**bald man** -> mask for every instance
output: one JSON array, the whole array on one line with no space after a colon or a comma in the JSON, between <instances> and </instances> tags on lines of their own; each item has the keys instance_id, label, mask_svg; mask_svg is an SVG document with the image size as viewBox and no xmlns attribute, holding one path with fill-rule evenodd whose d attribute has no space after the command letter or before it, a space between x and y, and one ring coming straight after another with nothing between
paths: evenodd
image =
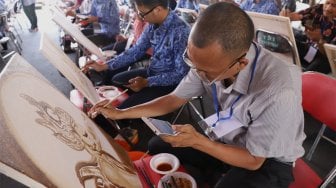
<instances>
[{"instance_id":1,"label":"bald man","mask_svg":"<svg viewBox=\"0 0 336 188\"><path fill-rule=\"evenodd\" d=\"M174 154L180 159L182 164L187 164L197 169L201 172L210 172L202 175L206 179L212 176L211 172L219 171L226 176L220 176L213 187L243 188L252 187L260 188L281 187L286 188L293 180L292 170L295 161L305 153L302 144L305 137L303 130L304 121L301 103L301 72L295 65L286 63L258 45L252 42L254 37L254 25L248 15L238 7L232 4L223 2L210 5L200 16L192 29L183 58L191 68L188 74L172 93L145 104L121 110L109 106L105 108L106 101L100 103L93 107L89 114L100 113L107 117L114 119L134 118L144 116L159 116L175 110L187 102L190 98L208 93L212 96L213 104L216 113L206 120L207 125L203 134L198 132L190 125L172 125L177 134L172 136L162 136L152 138L149 144L149 150L151 154L166 152ZM229 166L229 170L223 167Z\"/></svg>"}]
</instances>

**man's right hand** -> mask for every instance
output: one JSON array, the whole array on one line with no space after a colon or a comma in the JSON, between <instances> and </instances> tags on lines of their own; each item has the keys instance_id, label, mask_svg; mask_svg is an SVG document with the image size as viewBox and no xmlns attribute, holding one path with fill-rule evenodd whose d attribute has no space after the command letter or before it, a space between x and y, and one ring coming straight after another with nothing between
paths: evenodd
<instances>
[{"instance_id":1,"label":"man's right hand","mask_svg":"<svg viewBox=\"0 0 336 188\"><path fill-rule=\"evenodd\" d=\"M83 72L86 73L87 73L89 69L93 69L99 72L105 70L109 69L108 68L108 64L102 62L98 62L91 60L87 62L82 69Z\"/></svg>"},{"instance_id":2,"label":"man's right hand","mask_svg":"<svg viewBox=\"0 0 336 188\"><path fill-rule=\"evenodd\" d=\"M88 111L88 115L90 118L94 118L98 115L101 114L106 118L113 119L113 120L121 118L117 116L121 113L121 110L115 108L108 99L104 99L106 100L101 101L96 104Z\"/></svg>"}]
</instances>

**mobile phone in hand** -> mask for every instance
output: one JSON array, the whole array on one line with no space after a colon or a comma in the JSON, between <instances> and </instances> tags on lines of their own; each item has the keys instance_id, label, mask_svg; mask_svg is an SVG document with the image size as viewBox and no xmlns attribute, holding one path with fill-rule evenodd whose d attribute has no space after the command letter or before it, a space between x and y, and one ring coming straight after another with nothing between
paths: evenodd
<instances>
[{"instance_id":1,"label":"mobile phone in hand","mask_svg":"<svg viewBox=\"0 0 336 188\"><path fill-rule=\"evenodd\" d=\"M152 118L142 117L141 119L147 124L149 128L151 128L153 132L157 135L175 135L176 133L177 132L172 129L172 125L167 121L165 121L157 119Z\"/></svg>"}]
</instances>

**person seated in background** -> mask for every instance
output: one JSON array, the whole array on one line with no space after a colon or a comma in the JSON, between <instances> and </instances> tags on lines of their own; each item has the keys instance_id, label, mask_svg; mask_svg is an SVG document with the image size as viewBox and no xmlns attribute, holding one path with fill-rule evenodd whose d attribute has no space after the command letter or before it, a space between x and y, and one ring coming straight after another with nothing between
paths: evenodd
<instances>
[{"instance_id":1,"label":"person seated in background","mask_svg":"<svg viewBox=\"0 0 336 188\"><path fill-rule=\"evenodd\" d=\"M67 7L65 11L65 15L68 16L74 17L73 20L74 23L76 20L76 15L79 14L83 15L87 15L91 12L92 0L77 0L75 4L73 6ZM62 43L64 52L67 53L72 53L76 51L71 48L71 43L73 40L73 39L70 35L66 34L62 37Z\"/></svg>"},{"instance_id":2,"label":"person seated in background","mask_svg":"<svg viewBox=\"0 0 336 188\"><path fill-rule=\"evenodd\" d=\"M194 23L197 17L198 17L199 9L199 4L198 0L178 0L177 5L175 10L181 13L181 17L188 23Z\"/></svg>"},{"instance_id":3,"label":"person seated in background","mask_svg":"<svg viewBox=\"0 0 336 188\"><path fill-rule=\"evenodd\" d=\"M7 11L7 7L5 1L6 0L0 0L0 16L1 14L0 21L0 43L2 47L0 51L4 50L5 52L8 48L8 41L10 40L9 37L6 37L6 33L4 32L8 31L8 29L7 20L6 20L8 12Z\"/></svg>"},{"instance_id":4,"label":"person seated in background","mask_svg":"<svg viewBox=\"0 0 336 188\"><path fill-rule=\"evenodd\" d=\"M93 0L77 0L75 4L73 6L69 7L67 7L65 11L65 15L68 16L76 17L76 14L87 15L89 15L91 11L92 1Z\"/></svg>"},{"instance_id":5,"label":"person seated in background","mask_svg":"<svg viewBox=\"0 0 336 188\"><path fill-rule=\"evenodd\" d=\"M296 8L296 0L281 0L280 5L281 3L281 5L280 9L283 10L281 9L286 9L291 12L295 12Z\"/></svg>"},{"instance_id":6,"label":"person seated in background","mask_svg":"<svg viewBox=\"0 0 336 188\"><path fill-rule=\"evenodd\" d=\"M98 24L100 28L99 33L95 33L94 25L92 28L86 28L82 30L83 34L87 36L90 40L98 46L103 47L116 41L116 37L120 34L120 28L119 9L117 4L115 0L93 0L92 3L90 15L84 20L85 24Z\"/></svg>"},{"instance_id":7,"label":"person seated in background","mask_svg":"<svg viewBox=\"0 0 336 188\"><path fill-rule=\"evenodd\" d=\"M241 9L242 9L245 11L255 12L262 13L266 14L279 15L280 11L280 8L278 4L277 0L244 0L240 5Z\"/></svg>"},{"instance_id":8,"label":"person seated in background","mask_svg":"<svg viewBox=\"0 0 336 188\"><path fill-rule=\"evenodd\" d=\"M145 21L140 17L136 14L129 13L134 17L131 17L129 18L132 23L132 36L134 37L131 45L132 47L140 37L145 28L148 24L149 23ZM106 46L102 48L103 51L110 50L115 50L118 55L124 51L127 44L129 38L123 35L120 35L117 41ZM147 50L147 53L144 58L146 59L150 57L152 54L152 48L151 48ZM135 8L134 2L133 0L131 4L133 4L130 9L132 9L133 12Z\"/></svg>"},{"instance_id":9,"label":"person seated in background","mask_svg":"<svg viewBox=\"0 0 336 188\"><path fill-rule=\"evenodd\" d=\"M84 70L92 69L99 71L109 70L109 75L114 75L112 79L113 84L123 85L131 89L135 93L131 93L130 97L119 106L119 108L124 108L143 103L171 92L187 73L189 69L183 60L182 55L186 46L190 28L187 23L180 19L177 14L169 9L167 0L135 0L136 7L138 16L145 21L149 23L134 46L118 56L107 62L102 64L94 61L89 62L85 65ZM135 63L144 56L149 48L153 48L153 54L151 62L147 68L133 69L129 71L125 71L129 66Z\"/></svg>"},{"instance_id":10,"label":"person seated in background","mask_svg":"<svg viewBox=\"0 0 336 188\"><path fill-rule=\"evenodd\" d=\"M76 2L73 0L61 0L63 1L59 2L62 8L68 8L74 6Z\"/></svg>"},{"instance_id":11,"label":"person seated in background","mask_svg":"<svg viewBox=\"0 0 336 188\"><path fill-rule=\"evenodd\" d=\"M82 0L76 0L76 3L75 1L74 5L71 6L66 8L67 9L66 12L66 16L69 16L67 14L71 13L70 12L78 10L78 8L82 5L80 4L84 1Z\"/></svg>"},{"instance_id":12,"label":"person seated in background","mask_svg":"<svg viewBox=\"0 0 336 188\"><path fill-rule=\"evenodd\" d=\"M304 33L300 32L295 32L296 43L298 50L302 67L304 68L304 71L315 71L323 73L329 73L331 70L324 48L323 44L326 43L332 44L336 44L336 0L326 0L324 4L318 4L314 6L298 12L291 13L285 10L281 11L280 15L289 17L291 21L296 21L301 20L302 24L305 28Z\"/></svg>"},{"instance_id":13,"label":"person seated in background","mask_svg":"<svg viewBox=\"0 0 336 188\"><path fill-rule=\"evenodd\" d=\"M185 61L191 68L188 74L172 93L146 103L122 110L109 106L103 107L109 101L102 101L91 108L88 115L92 118L99 113L110 119L120 119L159 116L176 110L193 97L208 93L212 98L216 113L204 122L204 134L200 133L190 124L172 126L176 133L175 135L164 135L153 137L149 143L149 154L154 154L167 152L176 155L184 166L199 170L201 175L195 179L203 178L208 180L218 172L219 180L214 187L211 183L209 187L224 188L244 188L248 187L263 188L287 188L293 180L293 162L304 154L303 141L305 137L304 131L304 119L302 106L301 71L296 65L287 63L259 45L253 42L254 34L254 26L250 17L238 7L230 3L221 2L209 6L198 18L190 33L187 47L183 56ZM231 131L226 132L222 130L228 127Z\"/></svg>"}]
</instances>

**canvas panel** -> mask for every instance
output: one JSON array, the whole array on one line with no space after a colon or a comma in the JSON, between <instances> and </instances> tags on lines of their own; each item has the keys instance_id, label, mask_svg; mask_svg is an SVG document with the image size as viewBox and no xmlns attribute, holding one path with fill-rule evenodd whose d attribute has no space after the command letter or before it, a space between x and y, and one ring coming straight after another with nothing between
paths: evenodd
<instances>
[{"instance_id":1,"label":"canvas panel","mask_svg":"<svg viewBox=\"0 0 336 188\"><path fill-rule=\"evenodd\" d=\"M329 63L331 68L333 77L335 77L336 79L336 45L330 44L326 44L328 43L324 44L324 48L326 52L326 54L328 58Z\"/></svg>"},{"instance_id":2,"label":"canvas panel","mask_svg":"<svg viewBox=\"0 0 336 188\"><path fill-rule=\"evenodd\" d=\"M0 138L0 162L29 177L47 187L141 187L140 181L132 163L128 157L126 152L108 136L101 131L85 114L78 109L61 93L55 88L37 71L19 55L15 55L6 66L0 76Z\"/></svg>"},{"instance_id":3,"label":"canvas panel","mask_svg":"<svg viewBox=\"0 0 336 188\"><path fill-rule=\"evenodd\" d=\"M40 50L42 53L49 61L54 66L74 85L76 89L77 89L93 104L97 103L100 99L98 94L92 83L87 77L61 49L61 48L54 43L46 34L42 34L41 41Z\"/></svg>"},{"instance_id":4,"label":"canvas panel","mask_svg":"<svg viewBox=\"0 0 336 188\"><path fill-rule=\"evenodd\" d=\"M52 20L63 29L66 33L70 35L79 43L84 46L87 50L93 54L94 54L100 59L104 61L106 60L106 58L101 49L97 46L84 35L80 30L79 26L75 26L77 25L71 23L65 16L64 14L56 10L54 10L54 14Z\"/></svg>"}]
</instances>

